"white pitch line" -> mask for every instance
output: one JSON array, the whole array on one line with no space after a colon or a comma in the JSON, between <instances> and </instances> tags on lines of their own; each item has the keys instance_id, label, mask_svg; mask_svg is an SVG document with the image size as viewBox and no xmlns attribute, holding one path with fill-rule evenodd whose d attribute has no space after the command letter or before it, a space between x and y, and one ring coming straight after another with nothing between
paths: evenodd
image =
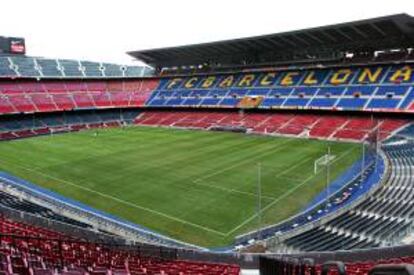
<instances>
[{"instance_id":1,"label":"white pitch line","mask_svg":"<svg viewBox=\"0 0 414 275\"><path fill-rule=\"evenodd\" d=\"M278 202L286 197L313 178L316 175L311 175L301 183L288 191L260 210L260 214L264 212ZM250 222L257 217L258 213L256 213L242 223L230 231L226 233L226 237L230 235L242 227ZM352 152L355 148L353 148L348 150L342 154L335 160L332 163L339 161L339 160L347 155Z\"/></svg>"},{"instance_id":2,"label":"white pitch line","mask_svg":"<svg viewBox=\"0 0 414 275\"><path fill-rule=\"evenodd\" d=\"M276 177L280 177L284 175L297 168L297 167L301 165L310 159L312 157L308 157L306 158L305 158L300 161L294 165L292 166L288 169L276 175Z\"/></svg>"},{"instance_id":3,"label":"white pitch line","mask_svg":"<svg viewBox=\"0 0 414 275\"><path fill-rule=\"evenodd\" d=\"M277 176L274 178L285 180L296 182L300 183L306 179L300 178L291 177L283 176Z\"/></svg>"},{"instance_id":4,"label":"white pitch line","mask_svg":"<svg viewBox=\"0 0 414 275\"><path fill-rule=\"evenodd\" d=\"M221 236L226 236L226 234L210 228L180 219L158 211L145 207L132 203L110 195L79 185L67 180L60 179L42 172L38 171L19 165L14 164L25 170L43 175L44 176L61 182L65 184L69 185L94 193L98 195L121 203L139 209L167 218L171 220L179 222L185 224L207 231L214 233Z\"/></svg>"},{"instance_id":5,"label":"white pitch line","mask_svg":"<svg viewBox=\"0 0 414 275\"><path fill-rule=\"evenodd\" d=\"M231 189L214 185L212 184L208 184L196 182L194 182L196 185L203 186L211 188L213 188L228 192L237 193L238 193L250 196L257 197L258 195L254 193L242 191L235 189ZM265 196L263 194L262 198L272 199L272 200L276 199L275 197Z\"/></svg>"},{"instance_id":6,"label":"white pitch line","mask_svg":"<svg viewBox=\"0 0 414 275\"><path fill-rule=\"evenodd\" d=\"M260 213L264 212L265 211L292 193L300 187L302 186L314 177L314 175L311 175L305 180L301 183L296 186L277 198L261 210ZM242 223L225 234L228 236L230 235L245 225L250 222L257 217L257 213L256 213Z\"/></svg>"},{"instance_id":7,"label":"white pitch line","mask_svg":"<svg viewBox=\"0 0 414 275\"><path fill-rule=\"evenodd\" d=\"M254 157L243 160L232 165L219 170L215 170L215 172L201 177L194 180L194 183L198 182L211 177L222 173L226 171L239 166L246 163L252 162L253 159L257 159L258 157L262 157L278 151L285 148L283 145L284 145L293 141L294 141L294 139L290 139L280 144L279 144L272 149L268 150L265 152L261 154L255 154L255 156Z\"/></svg>"}]
</instances>

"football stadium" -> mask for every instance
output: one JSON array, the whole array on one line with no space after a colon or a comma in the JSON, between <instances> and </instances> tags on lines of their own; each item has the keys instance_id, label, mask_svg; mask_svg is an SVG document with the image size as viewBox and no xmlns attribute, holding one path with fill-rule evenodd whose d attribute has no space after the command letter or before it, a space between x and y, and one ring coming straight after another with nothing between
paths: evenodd
<instances>
[{"instance_id":1,"label":"football stadium","mask_svg":"<svg viewBox=\"0 0 414 275\"><path fill-rule=\"evenodd\" d=\"M142 63L130 65L82 60L31 56L24 37L0 36L0 274L56 275L157 274L161 275L210 274L414 274L414 18L406 13L252 37L132 51L126 54Z\"/></svg>"}]
</instances>

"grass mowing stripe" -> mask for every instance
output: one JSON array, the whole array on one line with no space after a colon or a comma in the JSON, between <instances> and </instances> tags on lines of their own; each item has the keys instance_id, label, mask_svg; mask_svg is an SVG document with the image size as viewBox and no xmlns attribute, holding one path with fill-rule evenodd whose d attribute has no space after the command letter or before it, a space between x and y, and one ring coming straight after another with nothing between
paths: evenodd
<instances>
[{"instance_id":1,"label":"grass mowing stripe","mask_svg":"<svg viewBox=\"0 0 414 275\"><path fill-rule=\"evenodd\" d=\"M272 202L260 210L261 213L265 211L286 197L291 194L296 190L302 186L313 178L313 176L311 175L305 180L291 189L287 192L283 194ZM249 223L259 215L256 213L248 219L225 234L227 235L227 236L232 234L244 226Z\"/></svg>"},{"instance_id":2,"label":"grass mowing stripe","mask_svg":"<svg viewBox=\"0 0 414 275\"><path fill-rule=\"evenodd\" d=\"M310 181L315 175L310 175L309 177L302 182L291 189L287 192L283 194L272 202L264 207L260 210L260 214L264 212L283 199L291 194L306 183ZM245 221L230 231L225 234L227 235L231 235L242 227L249 223L258 216L258 213L255 213L255 214ZM338 161L345 156L352 152L355 148L351 148L335 160ZM318 174L320 173L324 170L320 170L320 171L315 174ZM335 161L331 162L332 163Z\"/></svg>"},{"instance_id":3,"label":"grass mowing stripe","mask_svg":"<svg viewBox=\"0 0 414 275\"><path fill-rule=\"evenodd\" d=\"M316 159L326 152L327 143L322 141L275 137L268 137L229 133L155 128L151 127L132 127L125 129L109 129L40 137L0 143L0 169L40 185L60 194L167 235L188 242L209 247L229 244L235 235L255 229L258 225L253 221L230 234L228 233L255 214L257 202L257 162L262 163L262 184L263 208L314 174L311 165L303 159ZM263 225L274 224L300 211L311 199L322 191L325 185L321 176L317 176L285 198L268 209L263 216ZM353 150L346 159L332 165L332 178L342 172L359 157L359 151ZM332 142L332 153L339 156L347 150L358 145ZM174 220L136 207L135 205L174 217ZM79 188L79 186L119 199L115 200ZM18 168L17 164L38 171L48 176ZM76 184L75 186L51 179L50 176ZM192 181L205 177L196 184ZM284 174L275 179L275 173Z\"/></svg>"},{"instance_id":4,"label":"grass mowing stripe","mask_svg":"<svg viewBox=\"0 0 414 275\"><path fill-rule=\"evenodd\" d=\"M250 196L257 197L257 194L248 192L241 191L236 189L230 189L218 186L213 184L209 184L197 182L193 182L197 185L199 185L207 187L213 188L227 192L231 192L238 193ZM274 197L263 195L262 198L269 199L275 199Z\"/></svg>"},{"instance_id":5,"label":"grass mowing stripe","mask_svg":"<svg viewBox=\"0 0 414 275\"><path fill-rule=\"evenodd\" d=\"M284 142L278 146L275 146L274 150L266 150L266 152L259 154L256 153L254 158L250 158L246 160L242 160L230 166L224 168L220 170L214 172L205 176L194 180L196 182L204 180L213 176L217 175L234 168L243 164L249 163L252 162L252 159L256 159L267 155L272 154L277 151L284 148L283 144L284 145L288 143L293 141L293 139L292 139Z\"/></svg>"},{"instance_id":6,"label":"grass mowing stripe","mask_svg":"<svg viewBox=\"0 0 414 275\"><path fill-rule=\"evenodd\" d=\"M121 199L101 192L82 186L66 180L60 179L56 177L46 174L42 172L30 169L26 167L20 166L22 169L42 175L46 177L63 183L98 195L130 206L164 217L181 223L190 225L194 227L214 233L220 235L224 236L225 234L221 232L196 224L177 218L164 213L159 212L155 210L144 207L138 205Z\"/></svg>"}]
</instances>

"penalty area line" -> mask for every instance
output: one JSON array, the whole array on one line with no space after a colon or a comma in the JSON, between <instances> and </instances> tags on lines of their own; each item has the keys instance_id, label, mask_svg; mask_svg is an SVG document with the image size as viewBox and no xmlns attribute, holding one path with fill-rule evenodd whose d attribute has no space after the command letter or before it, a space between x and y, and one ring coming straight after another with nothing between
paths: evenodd
<instances>
[{"instance_id":1,"label":"penalty area line","mask_svg":"<svg viewBox=\"0 0 414 275\"><path fill-rule=\"evenodd\" d=\"M216 189L231 193L236 193L244 195L249 196L257 197L259 195L254 193L242 191L235 189L228 188L219 186L213 184L209 184L200 182L193 181L194 184L200 186ZM260 197L267 199L273 200L277 198L269 196L263 195Z\"/></svg>"},{"instance_id":2,"label":"penalty area line","mask_svg":"<svg viewBox=\"0 0 414 275\"><path fill-rule=\"evenodd\" d=\"M306 179L301 183L291 189L260 210L260 214L264 212L277 203L289 195L302 186L315 177L314 173ZM249 223L259 215L256 213L250 217L230 231L226 233L226 237L232 234L244 226ZM338 161L352 152L355 148L352 148L342 153L339 157L335 159L332 163L334 163ZM320 172L316 173L319 174Z\"/></svg>"},{"instance_id":3,"label":"penalty area line","mask_svg":"<svg viewBox=\"0 0 414 275\"><path fill-rule=\"evenodd\" d=\"M262 213L264 212L275 204L291 194L299 188L305 184L315 176L313 175L311 175L305 180L301 183L291 189L283 194L267 205L263 208L261 209L260 213ZM250 222L258 216L258 214L256 213L242 223L237 226L230 231L226 233L226 237L230 235L242 227Z\"/></svg>"},{"instance_id":4,"label":"penalty area line","mask_svg":"<svg viewBox=\"0 0 414 275\"><path fill-rule=\"evenodd\" d=\"M120 203L126 205L154 214L161 216L168 219L200 229L222 236L226 236L226 234L222 232L200 225L174 217L164 213L142 206L126 201L117 197L100 192L87 187L82 186L69 181L58 178L45 173L38 170L34 170L20 165L14 164L14 165L19 167L30 172L36 173L46 177L60 182L65 184L70 185L83 190L96 194L100 196Z\"/></svg>"},{"instance_id":5,"label":"penalty area line","mask_svg":"<svg viewBox=\"0 0 414 275\"><path fill-rule=\"evenodd\" d=\"M250 158L244 159L235 163L231 165L218 170L217 169L213 170L213 172L200 177L194 180L195 183L201 181L205 180L212 177L239 166L250 163L254 160L258 158L263 157L276 152L285 148L287 147L283 146L295 140L293 139L289 139L285 141L282 141L284 142L278 144L274 147L271 149L265 151L265 152L257 154Z\"/></svg>"}]
</instances>

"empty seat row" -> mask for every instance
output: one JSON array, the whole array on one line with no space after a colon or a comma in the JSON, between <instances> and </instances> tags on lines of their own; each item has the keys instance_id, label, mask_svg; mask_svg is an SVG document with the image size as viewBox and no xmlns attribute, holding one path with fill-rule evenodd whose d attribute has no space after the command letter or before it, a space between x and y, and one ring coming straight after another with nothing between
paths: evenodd
<instances>
[{"instance_id":1,"label":"empty seat row","mask_svg":"<svg viewBox=\"0 0 414 275\"><path fill-rule=\"evenodd\" d=\"M98 275L115 274L204 274L217 275L221 274L238 275L241 269L238 265L179 260L175 260L175 255L163 254L158 247L122 246L100 243L99 244L82 241L66 235L49 230L0 217L0 232L2 236L0 244L0 274L37 274L47 275L60 274L75 275L94 274Z\"/></svg>"},{"instance_id":2,"label":"empty seat row","mask_svg":"<svg viewBox=\"0 0 414 275\"><path fill-rule=\"evenodd\" d=\"M374 247L398 243L407 233L414 219L414 187L412 179L414 176L414 143L410 140L414 136L411 130L412 125L395 134L410 138L405 139L403 143L394 143L386 141L382 148L389 161L389 170L386 178L378 189L362 202L350 210L325 224L320 226L315 229L302 233L283 242L291 249L303 251L316 250L327 250L348 249ZM335 242L330 242L329 236L335 235L337 239L347 236L350 238L355 238L359 242L343 244L338 247ZM325 243L330 244L325 246Z\"/></svg>"},{"instance_id":3,"label":"empty seat row","mask_svg":"<svg viewBox=\"0 0 414 275\"><path fill-rule=\"evenodd\" d=\"M146 100L150 95L157 83L156 81L133 80L129 80L119 81L55 81L33 82L9 82L11 81L0 82L0 114L19 113L29 113L59 111L78 109L88 109L122 107L132 107L143 106Z\"/></svg>"},{"instance_id":4,"label":"empty seat row","mask_svg":"<svg viewBox=\"0 0 414 275\"><path fill-rule=\"evenodd\" d=\"M140 66L132 66L120 65L109 63L105 63L85 61L57 59L37 58L25 56L13 55L15 56L4 56L0 57L0 77L8 77L12 76L27 77L49 77L63 78L66 77L86 78L107 77L136 77L149 76L153 74L152 70L146 67Z\"/></svg>"},{"instance_id":5,"label":"empty seat row","mask_svg":"<svg viewBox=\"0 0 414 275\"><path fill-rule=\"evenodd\" d=\"M200 128L207 129L214 126L241 126L246 128L255 133L282 135L289 135L316 138L331 139L362 140L366 138L376 130L381 134L380 138L385 139L394 131L407 123L407 121L398 119L375 119L359 117L333 116L310 115L298 114L260 114L246 113L244 114L224 112L195 112L177 111L173 112L151 111L147 111L139 116L135 121L136 124L146 125L179 127Z\"/></svg>"}]
</instances>

